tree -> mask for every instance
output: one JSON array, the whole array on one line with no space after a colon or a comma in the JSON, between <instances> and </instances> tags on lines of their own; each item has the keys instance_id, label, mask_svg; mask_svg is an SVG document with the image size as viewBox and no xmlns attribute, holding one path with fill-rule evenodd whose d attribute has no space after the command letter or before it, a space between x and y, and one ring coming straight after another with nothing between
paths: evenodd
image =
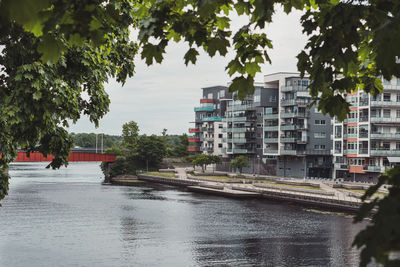
<instances>
[{"instance_id":1,"label":"tree","mask_svg":"<svg viewBox=\"0 0 400 267\"><path fill-rule=\"evenodd\" d=\"M211 160L212 162L210 155L203 154L199 154L199 155L194 156L193 161L192 161L195 166L200 166L202 167L202 171L204 174L206 167L206 165L211 164Z\"/></svg>"},{"instance_id":2,"label":"tree","mask_svg":"<svg viewBox=\"0 0 400 267\"><path fill-rule=\"evenodd\" d=\"M400 231L399 227L400 215L400 165L390 169L379 177L378 183L368 189L362 198L363 203L358 214L355 218L355 222L360 222L369 216L374 208L376 211L372 216L372 223L359 233L357 235L353 244L362 249L361 254L361 259L360 266L366 266L374 257L376 261L384 266L400 266L400 257L390 257L400 251ZM383 184L389 185L389 194L381 199L374 195Z\"/></svg>"},{"instance_id":3,"label":"tree","mask_svg":"<svg viewBox=\"0 0 400 267\"><path fill-rule=\"evenodd\" d=\"M235 168L239 169L239 173L241 174L242 172L242 168L244 167L248 167L248 158L246 156L240 155L231 160L231 161L230 165Z\"/></svg>"},{"instance_id":4,"label":"tree","mask_svg":"<svg viewBox=\"0 0 400 267\"><path fill-rule=\"evenodd\" d=\"M139 130L139 128L136 122L132 121L125 123L122 127L122 145L127 149L132 151L135 150L138 142Z\"/></svg>"},{"instance_id":5,"label":"tree","mask_svg":"<svg viewBox=\"0 0 400 267\"><path fill-rule=\"evenodd\" d=\"M143 135L139 137L136 148L135 153L135 158L141 161L146 168L149 169L158 168L166 154L166 149L164 141L161 138L154 135L150 136Z\"/></svg>"},{"instance_id":6,"label":"tree","mask_svg":"<svg viewBox=\"0 0 400 267\"><path fill-rule=\"evenodd\" d=\"M216 155L210 155L210 158L211 164L219 164L221 163L221 159L220 156ZM214 174L214 170L213 168L213 172Z\"/></svg>"}]
</instances>

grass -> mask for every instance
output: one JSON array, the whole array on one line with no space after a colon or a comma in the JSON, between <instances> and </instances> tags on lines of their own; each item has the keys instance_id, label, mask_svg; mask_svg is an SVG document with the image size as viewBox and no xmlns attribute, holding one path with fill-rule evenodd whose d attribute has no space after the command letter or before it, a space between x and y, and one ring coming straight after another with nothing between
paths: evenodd
<instances>
[{"instance_id":1,"label":"grass","mask_svg":"<svg viewBox=\"0 0 400 267\"><path fill-rule=\"evenodd\" d=\"M349 192L358 193L362 195L366 192L366 190L356 189L340 188L340 190L348 191ZM381 198L383 198L388 195L386 193L382 193L378 192L373 195L373 196Z\"/></svg>"},{"instance_id":2,"label":"grass","mask_svg":"<svg viewBox=\"0 0 400 267\"><path fill-rule=\"evenodd\" d=\"M302 185L293 185L277 183L269 182L263 182L263 183L272 185L277 186L292 188L307 189L320 191L324 191L323 189L315 187Z\"/></svg>"},{"instance_id":3,"label":"grass","mask_svg":"<svg viewBox=\"0 0 400 267\"><path fill-rule=\"evenodd\" d=\"M175 173L163 172L148 172L146 173L142 173L145 175L156 176L169 178L173 178L175 177Z\"/></svg>"}]
</instances>

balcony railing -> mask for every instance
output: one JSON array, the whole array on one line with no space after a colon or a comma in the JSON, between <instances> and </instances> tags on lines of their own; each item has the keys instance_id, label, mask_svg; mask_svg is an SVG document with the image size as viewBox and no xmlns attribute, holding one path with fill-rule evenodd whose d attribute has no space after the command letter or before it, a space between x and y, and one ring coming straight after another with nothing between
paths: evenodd
<instances>
[{"instance_id":1,"label":"balcony railing","mask_svg":"<svg viewBox=\"0 0 400 267\"><path fill-rule=\"evenodd\" d=\"M264 150L264 154L269 154L274 155L278 154L278 150L276 150L265 148Z\"/></svg>"},{"instance_id":2,"label":"balcony railing","mask_svg":"<svg viewBox=\"0 0 400 267\"><path fill-rule=\"evenodd\" d=\"M200 129L198 128L189 128L189 133L201 132L200 131Z\"/></svg>"},{"instance_id":3,"label":"balcony railing","mask_svg":"<svg viewBox=\"0 0 400 267\"><path fill-rule=\"evenodd\" d=\"M282 86L281 89L282 92L300 91L308 91L308 86L300 86L297 85L293 86Z\"/></svg>"},{"instance_id":4,"label":"balcony railing","mask_svg":"<svg viewBox=\"0 0 400 267\"><path fill-rule=\"evenodd\" d=\"M307 117L309 116L309 112L299 112L295 113L291 112L284 112L282 113L281 114L281 118L288 118L303 117Z\"/></svg>"},{"instance_id":5,"label":"balcony railing","mask_svg":"<svg viewBox=\"0 0 400 267\"><path fill-rule=\"evenodd\" d=\"M281 137L280 140L282 143L295 143L297 141L296 138L290 137Z\"/></svg>"},{"instance_id":6,"label":"balcony railing","mask_svg":"<svg viewBox=\"0 0 400 267\"><path fill-rule=\"evenodd\" d=\"M198 142L202 139L195 137L189 137L188 140L190 142Z\"/></svg>"},{"instance_id":7,"label":"balcony railing","mask_svg":"<svg viewBox=\"0 0 400 267\"><path fill-rule=\"evenodd\" d=\"M188 147L188 151L200 151L200 147Z\"/></svg>"},{"instance_id":8,"label":"balcony railing","mask_svg":"<svg viewBox=\"0 0 400 267\"><path fill-rule=\"evenodd\" d=\"M277 143L278 142L278 138L271 138L265 137L264 140L265 143Z\"/></svg>"},{"instance_id":9,"label":"balcony railing","mask_svg":"<svg viewBox=\"0 0 400 267\"><path fill-rule=\"evenodd\" d=\"M390 117L389 118L383 117L371 117L370 120L371 122L384 123L400 123L400 118Z\"/></svg>"},{"instance_id":10,"label":"balcony railing","mask_svg":"<svg viewBox=\"0 0 400 267\"><path fill-rule=\"evenodd\" d=\"M359 132L359 138L368 138L368 132Z\"/></svg>"},{"instance_id":11,"label":"balcony railing","mask_svg":"<svg viewBox=\"0 0 400 267\"><path fill-rule=\"evenodd\" d=\"M400 133L371 133L371 139L400 139Z\"/></svg>"},{"instance_id":12,"label":"balcony railing","mask_svg":"<svg viewBox=\"0 0 400 267\"><path fill-rule=\"evenodd\" d=\"M286 149L281 149L280 152L282 155L296 155L296 152L298 151L294 150Z\"/></svg>"},{"instance_id":13,"label":"balcony railing","mask_svg":"<svg viewBox=\"0 0 400 267\"><path fill-rule=\"evenodd\" d=\"M298 153L296 154L301 155L331 155L331 151L329 150L300 150L296 152Z\"/></svg>"},{"instance_id":14,"label":"balcony railing","mask_svg":"<svg viewBox=\"0 0 400 267\"><path fill-rule=\"evenodd\" d=\"M200 147L200 150L203 151L213 151L213 147Z\"/></svg>"},{"instance_id":15,"label":"balcony railing","mask_svg":"<svg viewBox=\"0 0 400 267\"><path fill-rule=\"evenodd\" d=\"M357 150L355 149L348 149L346 153L349 154L357 154Z\"/></svg>"},{"instance_id":16,"label":"balcony railing","mask_svg":"<svg viewBox=\"0 0 400 267\"><path fill-rule=\"evenodd\" d=\"M390 101L376 101L372 100L371 102L371 106L377 106L394 107L400 107L400 102Z\"/></svg>"},{"instance_id":17,"label":"balcony railing","mask_svg":"<svg viewBox=\"0 0 400 267\"><path fill-rule=\"evenodd\" d=\"M281 125L280 129L283 130L295 130L296 129L296 125Z\"/></svg>"},{"instance_id":18,"label":"balcony railing","mask_svg":"<svg viewBox=\"0 0 400 267\"><path fill-rule=\"evenodd\" d=\"M342 163L334 163L334 168L337 169L348 170L349 168L350 167L346 164Z\"/></svg>"},{"instance_id":19,"label":"balcony railing","mask_svg":"<svg viewBox=\"0 0 400 267\"><path fill-rule=\"evenodd\" d=\"M205 132L203 131L212 132L214 131L214 127L209 127L211 128L206 127L202 127L201 130L201 131Z\"/></svg>"},{"instance_id":20,"label":"balcony railing","mask_svg":"<svg viewBox=\"0 0 400 267\"><path fill-rule=\"evenodd\" d=\"M264 130L267 131L278 131L279 127L277 126L264 126Z\"/></svg>"},{"instance_id":21,"label":"balcony railing","mask_svg":"<svg viewBox=\"0 0 400 267\"><path fill-rule=\"evenodd\" d=\"M360 148L358 152L358 154L362 154L363 155L368 154L368 148Z\"/></svg>"},{"instance_id":22,"label":"balcony railing","mask_svg":"<svg viewBox=\"0 0 400 267\"><path fill-rule=\"evenodd\" d=\"M195 107L194 110L195 112L206 111L213 111L214 109L214 107Z\"/></svg>"},{"instance_id":23,"label":"balcony railing","mask_svg":"<svg viewBox=\"0 0 400 267\"><path fill-rule=\"evenodd\" d=\"M370 151L370 155L381 156L400 156L400 150L383 150L371 149Z\"/></svg>"},{"instance_id":24,"label":"balcony railing","mask_svg":"<svg viewBox=\"0 0 400 267\"><path fill-rule=\"evenodd\" d=\"M203 116L202 121L222 121L222 118L220 117L204 117Z\"/></svg>"},{"instance_id":25,"label":"balcony railing","mask_svg":"<svg viewBox=\"0 0 400 267\"><path fill-rule=\"evenodd\" d=\"M279 114L275 113L277 114L264 114L264 119L278 119L279 118Z\"/></svg>"},{"instance_id":26,"label":"balcony railing","mask_svg":"<svg viewBox=\"0 0 400 267\"><path fill-rule=\"evenodd\" d=\"M232 141L234 143L247 143L247 139L245 138L233 138Z\"/></svg>"},{"instance_id":27,"label":"balcony railing","mask_svg":"<svg viewBox=\"0 0 400 267\"><path fill-rule=\"evenodd\" d=\"M366 171L377 172L381 172L382 169L381 166L363 166L363 170Z\"/></svg>"}]
</instances>

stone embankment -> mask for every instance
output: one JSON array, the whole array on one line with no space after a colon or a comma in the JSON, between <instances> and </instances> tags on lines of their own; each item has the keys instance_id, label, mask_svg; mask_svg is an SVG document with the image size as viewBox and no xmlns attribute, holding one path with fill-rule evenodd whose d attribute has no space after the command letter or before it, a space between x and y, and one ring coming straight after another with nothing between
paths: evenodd
<instances>
[{"instance_id":1,"label":"stone embankment","mask_svg":"<svg viewBox=\"0 0 400 267\"><path fill-rule=\"evenodd\" d=\"M187 175L183 168L173 171L179 173L178 177L164 177L153 175L139 174L137 179L145 181L166 184L176 186L184 187L191 191L228 197L237 198L263 198L296 203L330 209L352 212L356 212L362 203L358 198L350 196L322 182L303 182L301 181L276 179L274 184L266 182L264 183L259 180L250 181L244 179L229 179L223 180L215 178L198 177Z\"/></svg>"}]
</instances>

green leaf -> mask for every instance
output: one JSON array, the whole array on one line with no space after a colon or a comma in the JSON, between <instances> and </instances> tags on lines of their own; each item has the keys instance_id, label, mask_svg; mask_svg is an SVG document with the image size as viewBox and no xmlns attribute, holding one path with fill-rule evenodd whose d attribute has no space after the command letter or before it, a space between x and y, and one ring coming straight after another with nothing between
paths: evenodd
<instances>
[{"instance_id":1,"label":"green leaf","mask_svg":"<svg viewBox=\"0 0 400 267\"><path fill-rule=\"evenodd\" d=\"M187 52L184 57L185 61L185 65L188 65L189 61L193 64L195 64L197 59L197 57L199 54L197 50L193 48L190 48Z\"/></svg>"},{"instance_id":2,"label":"green leaf","mask_svg":"<svg viewBox=\"0 0 400 267\"><path fill-rule=\"evenodd\" d=\"M238 93L238 98L240 99L244 99L249 93L253 93L255 89L254 86L254 81L253 77L249 76L246 78L243 76L238 77L234 78L230 86L229 85L229 90L230 92L234 92L237 91Z\"/></svg>"},{"instance_id":3,"label":"green leaf","mask_svg":"<svg viewBox=\"0 0 400 267\"><path fill-rule=\"evenodd\" d=\"M53 36L45 35L39 43L38 48L38 52L42 53L41 60L44 62L49 62L56 63L62 54L66 51L66 47L65 46L60 40L56 40Z\"/></svg>"}]
</instances>

